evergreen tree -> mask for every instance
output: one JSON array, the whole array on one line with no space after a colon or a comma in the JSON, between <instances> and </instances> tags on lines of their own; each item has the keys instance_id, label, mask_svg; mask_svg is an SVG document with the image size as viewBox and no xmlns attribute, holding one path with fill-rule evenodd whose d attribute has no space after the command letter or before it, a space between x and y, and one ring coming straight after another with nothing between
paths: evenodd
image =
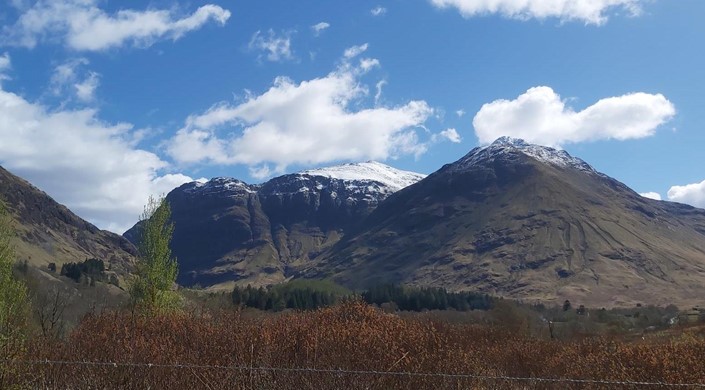
<instances>
[{"instance_id":1,"label":"evergreen tree","mask_svg":"<svg viewBox=\"0 0 705 390\"><path fill-rule=\"evenodd\" d=\"M565 300L563 304L563 311L569 311L571 308L572 307L571 304L569 300Z\"/></svg>"},{"instance_id":2,"label":"evergreen tree","mask_svg":"<svg viewBox=\"0 0 705 390\"><path fill-rule=\"evenodd\" d=\"M4 202L0 198L0 350L9 351L15 351L21 346L25 336L29 312L29 301L26 287L22 282L15 279L12 270L15 260L15 254L11 239L14 234L9 216L6 210Z\"/></svg>"},{"instance_id":3,"label":"evergreen tree","mask_svg":"<svg viewBox=\"0 0 705 390\"><path fill-rule=\"evenodd\" d=\"M178 265L176 259L172 257L169 245L173 234L174 226L170 221L171 211L168 202L162 197L158 199L150 197L141 217L140 238L138 247L139 255L137 270L137 276L130 289L133 307L140 309L152 314L178 309L180 302L180 297L173 289L178 273Z\"/></svg>"}]
</instances>

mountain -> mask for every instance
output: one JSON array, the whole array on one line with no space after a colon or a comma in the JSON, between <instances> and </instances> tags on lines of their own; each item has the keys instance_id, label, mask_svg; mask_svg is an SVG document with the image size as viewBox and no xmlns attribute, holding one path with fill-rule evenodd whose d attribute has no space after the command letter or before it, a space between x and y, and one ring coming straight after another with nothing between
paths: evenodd
<instances>
[{"instance_id":1,"label":"mountain","mask_svg":"<svg viewBox=\"0 0 705 390\"><path fill-rule=\"evenodd\" d=\"M424 175L398 170L377 162L366 162L305 171L276 177L260 185L251 185L233 178L215 178L205 183L195 182L185 184L167 194L175 227L172 243L173 254L178 258L180 267L179 283L188 286L192 285L229 287L236 281L242 284L264 285L282 282L293 275L295 270L305 266L322 251L336 243L349 230L356 226L389 195L421 179ZM137 225L123 235L135 243L139 229Z\"/></svg>"},{"instance_id":2,"label":"mountain","mask_svg":"<svg viewBox=\"0 0 705 390\"><path fill-rule=\"evenodd\" d=\"M0 167L0 196L5 202L14 221L17 238L15 242L18 261L24 261L47 274L49 263L55 263L59 270L64 263L84 261L89 258L95 258L103 260L107 268L119 278L128 274L134 265L136 253L135 247L124 238L113 233L101 230L77 216L64 206L58 203L46 194L29 183Z\"/></svg>"},{"instance_id":3,"label":"mountain","mask_svg":"<svg viewBox=\"0 0 705 390\"><path fill-rule=\"evenodd\" d=\"M504 137L485 147L476 148L454 163L446 165L426 178L391 195L342 239L299 270L298 278L329 278L349 287L360 288L381 282L390 282L478 291L530 301L561 302L565 299L592 306L623 306L638 303L687 305L701 303L705 293L705 210L675 203L653 200L642 197L618 181L598 172L585 162L561 150L529 144L523 141Z\"/></svg>"}]
</instances>

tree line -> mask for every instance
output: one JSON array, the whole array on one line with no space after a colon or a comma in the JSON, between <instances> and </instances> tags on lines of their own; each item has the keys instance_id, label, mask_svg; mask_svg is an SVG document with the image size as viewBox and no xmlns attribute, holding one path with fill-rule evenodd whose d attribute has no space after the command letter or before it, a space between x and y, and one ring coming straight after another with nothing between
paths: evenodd
<instances>
[{"instance_id":1,"label":"tree line","mask_svg":"<svg viewBox=\"0 0 705 390\"><path fill-rule=\"evenodd\" d=\"M493 306L493 298L487 295L468 292L450 292L443 288L418 288L408 287L392 284L383 284L373 287L359 294L334 292L329 288L321 288L314 282L297 282L266 288L262 287L256 288L251 286L234 288L231 295L233 304L237 306L256 308L261 310L278 311L285 309L308 310L333 305L343 300L357 297L369 304L382 305L389 305L394 309L406 311L439 310L455 310L459 311L478 310L490 310Z\"/></svg>"},{"instance_id":2,"label":"tree line","mask_svg":"<svg viewBox=\"0 0 705 390\"><path fill-rule=\"evenodd\" d=\"M373 287L364 292L362 297L366 303L380 305L387 303L391 303L395 305L397 309L407 311L438 310L446 310L451 309L459 311L478 310L488 310L492 308L493 304L493 299L489 295L470 292L449 292L445 288L429 287L418 288L408 287L392 284L383 284Z\"/></svg>"},{"instance_id":3,"label":"tree line","mask_svg":"<svg viewBox=\"0 0 705 390\"><path fill-rule=\"evenodd\" d=\"M231 295L233 304L237 306L256 308L261 310L276 311L280 311L284 309L307 310L315 309L332 305L338 302L341 297L332 292L322 291L318 289L310 287L299 287L289 288L273 287L266 289L264 287L256 288L249 285L245 288L237 287L234 288Z\"/></svg>"},{"instance_id":4,"label":"tree line","mask_svg":"<svg viewBox=\"0 0 705 390\"><path fill-rule=\"evenodd\" d=\"M91 258L81 262L74 263L72 262L64 264L61 268L60 275L66 276L79 283L82 277L88 277L102 281L105 279L105 266L103 260Z\"/></svg>"}]
</instances>

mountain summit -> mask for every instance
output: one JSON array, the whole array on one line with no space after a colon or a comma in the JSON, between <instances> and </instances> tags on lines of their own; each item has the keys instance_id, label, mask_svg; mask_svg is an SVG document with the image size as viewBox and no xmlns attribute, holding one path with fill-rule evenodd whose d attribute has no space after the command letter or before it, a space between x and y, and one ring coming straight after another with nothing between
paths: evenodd
<instances>
[{"instance_id":1,"label":"mountain summit","mask_svg":"<svg viewBox=\"0 0 705 390\"><path fill-rule=\"evenodd\" d=\"M679 204L643 198L623 184L594 170L591 166L561 150L530 144L518 139L501 138L490 145L473 149L464 157L387 199L368 216L360 227L316 258L310 267L301 270L301 277L330 278L351 287L364 287L381 282L391 282L479 291L502 296L560 303L565 299L591 305L631 305L635 303L669 304L695 304L705 293L705 210Z\"/></svg>"},{"instance_id":2,"label":"mountain summit","mask_svg":"<svg viewBox=\"0 0 705 390\"><path fill-rule=\"evenodd\" d=\"M400 170L375 161L370 161L362 163L351 163L325 168L302 171L298 175L319 176L347 181L351 183L358 182L376 182L385 186L390 193L395 192L417 182L427 176L418 173Z\"/></svg>"},{"instance_id":3,"label":"mountain summit","mask_svg":"<svg viewBox=\"0 0 705 390\"><path fill-rule=\"evenodd\" d=\"M252 185L233 178L215 178L205 183L195 182L185 184L169 193L167 199L171 205L175 228L172 249L180 264L179 284L188 285L217 286L226 287L236 282L258 285L282 282L292 275L293 270L307 265L310 260L335 243L351 229L356 226L385 199L395 192L424 178L421 174L399 170L378 162L365 162L310 170L276 177L262 184ZM125 233L128 239L135 241L138 226Z\"/></svg>"},{"instance_id":4,"label":"mountain summit","mask_svg":"<svg viewBox=\"0 0 705 390\"><path fill-rule=\"evenodd\" d=\"M453 164L455 170L463 170L478 164L485 164L493 161L499 157L506 157L513 154L520 153L533 158L538 161L559 167L568 167L591 173L598 173L594 168L582 160L572 156L565 151L543 146L528 143L522 139L513 138L504 136L499 138L488 146L475 148L460 160Z\"/></svg>"},{"instance_id":5,"label":"mountain summit","mask_svg":"<svg viewBox=\"0 0 705 390\"><path fill-rule=\"evenodd\" d=\"M173 250L180 262L180 284L225 287L238 284L268 285L292 278L326 278L356 289L387 282L477 291L495 295L560 304L565 300L593 306L630 306L637 303L690 305L699 303L705 295L705 210L680 204L647 199L565 151L504 137L486 146L475 148L465 156L426 177L373 162L341 165L280 176L255 186L235 179L217 178L205 183L188 183L169 193L175 225ZM125 234L134 237L134 229Z\"/></svg>"}]
</instances>

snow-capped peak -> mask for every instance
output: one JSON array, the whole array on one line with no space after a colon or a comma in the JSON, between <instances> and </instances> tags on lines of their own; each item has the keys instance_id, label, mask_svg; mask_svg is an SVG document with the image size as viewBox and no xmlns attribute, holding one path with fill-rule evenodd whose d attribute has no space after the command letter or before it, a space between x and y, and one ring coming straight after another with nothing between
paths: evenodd
<instances>
[{"instance_id":1,"label":"snow-capped peak","mask_svg":"<svg viewBox=\"0 0 705 390\"><path fill-rule=\"evenodd\" d=\"M393 192L400 190L426 177L426 175L413 172L400 170L375 161L370 161L362 163L349 163L330 167L308 170L297 173L303 175L325 177L347 181L358 181L365 182L374 181L385 185Z\"/></svg>"},{"instance_id":2,"label":"snow-capped peak","mask_svg":"<svg viewBox=\"0 0 705 390\"><path fill-rule=\"evenodd\" d=\"M499 138L489 145L484 147L477 147L472 150L458 162L457 166L461 169L467 168L482 162L491 161L500 156L511 152L518 151L539 161L556 166L564 167L568 167L591 173L597 173L595 169L581 159L572 156L565 151L549 147L531 144L521 139L503 136Z\"/></svg>"},{"instance_id":3,"label":"snow-capped peak","mask_svg":"<svg viewBox=\"0 0 705 390\"><path fill-rule=\"evenodd\" d=\"M533 145L528 143L524 140L519 138L515 138L507 136L503 136L496 139L490 146L512 146L518 148L523 148L532 146Z\"/></svg>"},{"instance_id":4,"label":"snow-capped peak","mask_svg":"<svg viewBox=\"0 0 705 390\"><path fill-rule=\"evenodd\" d=\"M235 194L246 193L250 194L256 192L256 187L236 179L227 177L216 177L206 181L199 179L186 185L185 191L192 193L197 191L201 193L215 194L218 193L226 193L224 192Z\"/></svg>"}]
</instances>

